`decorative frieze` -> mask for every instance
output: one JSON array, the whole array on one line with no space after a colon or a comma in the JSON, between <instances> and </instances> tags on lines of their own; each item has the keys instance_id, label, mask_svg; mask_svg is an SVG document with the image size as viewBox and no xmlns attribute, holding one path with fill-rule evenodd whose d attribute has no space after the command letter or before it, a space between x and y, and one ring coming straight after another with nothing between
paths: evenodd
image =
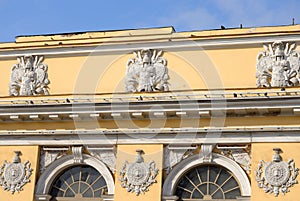
<instances>
[{"instance_id":1,"label":"decorative frieze","mask_svg":"<svg viewBox=\"0 0 300 201\"><path fill-rule=\"evenodd\" d=\"M20 158L21 152L19 151L15 151L15 157L14 157L12 162L11 163L6 161L5 160L1 167L0 165L0 186L2 186L5 191L9 191L13 194L16 192L22 191L23 190L23 186L30 182L30 179L29 179L32 174L33 169L31 168L31 164L28 160L23 163L21 163L21 159Z\"/></svg>"},{"instance_id":2,"label":"decorative frieze","mask_svg":"<svg viewBox=\"0 0 300 201\"><path fill-rule=\"evenodd\" d=\"M263 188L266 193L274 194L277 197L279 193L285 194L285 193L289 192L289 188L293 186L293 185L298 183L297 182L296 178L298 175L299 169L295 168L295 164L293 159L289 159L288 162L286 162L282 161L282 157L280 155L281 149L279 148L275 148L273 149L275 153L271 162L266 162L262 160L259 162L258 167L255 172L256 180L258 182L258 186L259 188Z\"/></svg>"},{"instance_id":3,"label":"decorative frieze","mask_svg":"<svg viewBox=\"0 0 300 201\"><path fill-rule=\"evenodd\" d=\"M48 86L50 82L48 78L48 65L42 62L45 57L41 56L25 55L27 56L17 57L18 63L13 65L11 72L11 75L9 87L9 96L31 96L40 94L43 95L49 95Z\"/></svg>"},{"instance_id":4,"label":"decorative frieze","mask_svg":"<svg viewBox=\"0 0 300 201\"><path fill-rule=\"evenodd\" d=\"M111 146L96 147L88 146L87 145L87 150L89 151L91 155L95 157L101 161L113 172L117 171L116 170L116 152L115 147Z\"/></svg>"},{"instance_id":5,"label":"decorative frieze","mask_svg":"<svg viewBox=\"0 0 300 201\"><path fill-rule=\"evenodd\" d=\"M186 146L182 145L168 145L168 146L164 148L164 169L167 174L169 174L173 167L184 159L192 155L194 150L198 148L199 147L187 145Z\"/></svg>"},{"instance_id":6,"label":"decorative frieze","mask_svg":"<svg viewBox=\"0 0 300 201\"><path fill-rule=\"evenodd\" d=\"M217 145L217 150L218 148L221 152L221 154L233 160L239 164L248 174L251 172L251 152L248 146L249 145L247 145L243 147L236 146L232 147L226 146L221 146Z\"/></svg>"},{"instance_id":7,"label":"decorative frieze","mask_svg":"<svg viewBox=\"0 0 300 201\"><path fill-rule=\"evenodd\" d=\"M297 44L293 43L286 43L279 41L277 41L271 44L267 44L263 45L264 50L259 53L257 57L256 75L257 81L257 87L280 87L295 86L299 86L299 79L300 59L299 52L295 50Z\"/></svg>"},{"instance_id":8,"label":"decorative frieze","mask_svg":"<svg viewBox=\"0 0 300 201\"><path fill-rule=\"evenodd\" d=\"M149 191L149 186L153 185L152 184L157 182L155 178L158 174L158 168L156 168L156 165L154 161L152 161L148 164L144 162L144 157L143 159L142 154L144 154L143 150L136 150L137 154L136 161L133 163L128 163L128 161L124 162L120 171L120 176L121 186L127 190L128 192L135 193L137 196L148 191Z\"/></svg>"},{"instance_id":9,"label":"decorative frieze","mask_svg":"<svg viewBox=\"0 0 300 201\"><path fill-rule=\"evenodd\" d=\"M167 65L167 61L163 56L162 58L163 50L158 50L145 49L134 52L133 53L135 57L128 60L127 64L126 83L126 92L143 92L164 91L168 91L169 89L167 80L169 79Z\"/></svg>"},{"instance_id":10,"label":"decorative frieze","mask_svg":"<svg viewBox=\"0 0 300 201\"><path fill-rule=\"evenodd\" d=\"M43 173L46 168L53 162L63 156L67 154L66 152L70 149L69 148L61 147L55 148L43 147L40 156L40 173Z\"/></svg>"}]
</instances>

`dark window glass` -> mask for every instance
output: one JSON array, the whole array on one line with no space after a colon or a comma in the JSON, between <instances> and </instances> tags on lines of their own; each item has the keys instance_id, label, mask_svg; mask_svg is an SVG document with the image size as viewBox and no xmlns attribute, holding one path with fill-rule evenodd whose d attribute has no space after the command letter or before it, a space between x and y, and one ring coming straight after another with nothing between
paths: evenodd
<instances>
[{"instance_id":1,"label":"dark window glass","mask_svg":"<svg viewBox=\"0 0 300 201\"><path fill-rule=\"evenodd\" d=\"M203 183L197 188L203 193L201 194L206 195L207 193L207 185L204 183Z\"/></svg>"},{"instance_id":2,"label":"dark window glass","mask_svg":"<svg viewBox=\"0 0 300 201\"><path fill-rule=\"evenodd\" d=\"M229 199L236 199L236 197L241 195L240 188L236 180L231 172L223 167L211 165L203 165L189 170L186 174L182 176L177 185L176 190L176 194L179 198L180 201L190 200L201 200L201 199L205 200L224 199L224 200Z\"/></svg>"},{"instance_id":3,"label":"dark window glass","mask_svg":"<svg viewBox=\"0 0 300 201\"><path fill-rule=\"evenodd\" d=\"M107 192L107 186L106 182L100 173L95 169L89 166L80 165L82 166L77 166L69 168L62 173L57 177L53 183L50 193L53 197L88 197L93 198L100 197Z\"/></svg>"}]
</instances>

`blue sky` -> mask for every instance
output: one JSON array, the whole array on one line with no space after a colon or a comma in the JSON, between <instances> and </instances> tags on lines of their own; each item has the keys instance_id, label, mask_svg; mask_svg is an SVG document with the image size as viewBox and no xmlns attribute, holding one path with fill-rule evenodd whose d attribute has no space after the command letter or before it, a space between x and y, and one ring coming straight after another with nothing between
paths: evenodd
<instances>
[{"instance_id":1,"label":"blue sky","mask_svg":"<svg viewBox=\"0 0 300 201\"><path fill-rule=\"evenodd\" d=\"M0 0L0 41L15 41L14 37L20 35L31 35L72 32L109 30L130 29L167 26L173 26L178 31L183 31L213 29L219 29L221 24L227 27L238 27L241 23L245 27L284 25L291 24L293 18L295 18L295 23L300 23L300 0L191 0L150 0L146 1L140 0L84 0Z\"/></svg>"}]
</instances>

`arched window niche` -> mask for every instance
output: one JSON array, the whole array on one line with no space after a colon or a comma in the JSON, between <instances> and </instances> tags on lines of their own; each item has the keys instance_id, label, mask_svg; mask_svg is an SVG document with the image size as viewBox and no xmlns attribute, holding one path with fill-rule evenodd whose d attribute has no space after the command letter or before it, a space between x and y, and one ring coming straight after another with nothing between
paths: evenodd
<instances>
[{"instance_id":1,"label":"arched window niche","mask_svg":"<svg viewBox=\"0 0 300 201\"><path fill-rule=\"evenodd\" d=\"M221 200L228 201L234 200L241 201L245 201L250 200L251 190L249 179L243 169L234 161L220 154L213 153L211 162L205 162L203 156L200 154L192 156L182 161L174 167L166 179L163 186L163 200L166 201L195 201L206 200L217 201Z\"/></svg>"},{"instance_id":2,"label":"arched window niche","mask_svg":"<svg viewBox=\"0 0 300 201\"><path fill-rule=\"evenodd\" d=\"M64 156L50 164L41 176L38 181L35 193L36 200L39 201L41 200L46 201L67 201L78 200L87 201L102 200L98 198L100 198L104 201L111 200L111 196L106 195L114 195L114 181L111 173L104 163L93 157L87 154L83 154L83 159L81 163L74 163L74 156L70 155Z\"/></svg>"}]
</instances>

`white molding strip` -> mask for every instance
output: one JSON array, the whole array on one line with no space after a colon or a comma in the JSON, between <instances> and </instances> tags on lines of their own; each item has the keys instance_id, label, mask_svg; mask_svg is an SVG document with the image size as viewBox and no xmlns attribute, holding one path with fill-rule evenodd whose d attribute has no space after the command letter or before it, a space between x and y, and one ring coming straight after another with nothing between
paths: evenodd
<instances>
[{"instance_id":1,"label":"white molding strip","mask_svg":"<svg viewBox=\"0 0 300 201\"><path fill-rule=\"evenodd\" d=\"M35 130L1 131L0 138L0 145L33 145L56 146L58 144L62 146L77 145L103 145L126 144L170 144L177 146L191 144L214 144L218 143L223 144L227 143L234 144L258 142L300 142L300 127L291 127L285 126L280 128L276 127L265 129L263 127L239 129L239 130L231 128L216 129L182 128L158 129L124 129L90 130Z\"/></svg>"},{"instance_id":2,"label":"white molding strip","mask_svg":"<svg viewBox=\"0 0 300 201\"><path fill-rule=\"evenodd\" d=\"M122 54L127 53L134 51L138 49L148 48L153 49L163 49L166 51L175 51L193 48L196 50L203 50L206 48L210 48L214 47L217 48L225 46L246 45L256 45L260 46L264 43L271 43L276 40L287 41L299 42L300 38L298 34L289 35L283 34L282 35L272 36L248 37L219 39L215 39L193 40L187 38L182 41L178 41L178 39L169 38L170 42L151 42L143 43L121 44L102 44L90 46L67 47L45 48L34 49L26 50L18 50L0 51L0 59L4 60L21 56L28 54L35 55L41 55L49 57L71 56L75 54L81 54L86 55L93 54L118 53Z\"/></svg>"}]
</instances>

